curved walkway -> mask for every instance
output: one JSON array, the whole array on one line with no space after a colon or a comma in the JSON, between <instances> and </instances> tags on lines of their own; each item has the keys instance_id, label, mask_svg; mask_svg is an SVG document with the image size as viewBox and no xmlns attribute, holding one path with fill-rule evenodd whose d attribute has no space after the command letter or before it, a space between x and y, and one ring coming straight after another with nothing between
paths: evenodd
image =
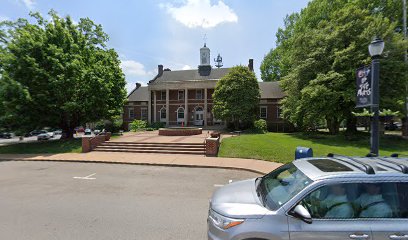
<instances>
[{"instance_id":1,"label":"curved walkway","mask_svg":"<svg viewBox=\"0 0 408 240\"><path fill-rule=\"evenodd\" d=\"M192 167L217 168L232 169L244 170L264 174L268 173L281 165L280 163L249 159L212 157L208 157L197 155L173 154L132 153L98 152L90 152L88 153L75 153L53 154L0 154L0 161L6 161L10 160L15 161L54 161L77 162L115 163L120 164L158 165L163 166Z\"/></svg>"}]
</instances>

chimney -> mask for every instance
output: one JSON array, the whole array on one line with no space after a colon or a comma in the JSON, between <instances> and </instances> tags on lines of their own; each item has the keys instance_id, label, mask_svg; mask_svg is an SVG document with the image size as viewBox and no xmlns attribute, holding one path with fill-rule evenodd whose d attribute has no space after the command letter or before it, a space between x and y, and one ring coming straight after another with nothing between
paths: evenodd
<instances>
[{"instance_id":1,"label":"chimney","mask_svg":"<svg viewBox=\"0 0 408 240\"><path fill-rule=\"evenodd\" d=\"M158 65L158 76L161 76L162 75L164 70L163 69L163 65Z\"/></svg>"},{"instance_id":2,"label":"chimney","mask_svg":"<svg viewBox=\"0 0 408 240\"><path fill-rule=\"evenodd\" d=\"M141 87L141 83L136 83L136 89L140 88Z\"/></svg>"},{"instance_id":3,"label":"chimney","mask_svg":"<svg viewBox=\"0 0 408 240\"><path fill-rule=\"evenodd\" d=\"M253 64L253 59L249 59L248 69L253 72L254 71Z\"/></svg>"}]
</instances>

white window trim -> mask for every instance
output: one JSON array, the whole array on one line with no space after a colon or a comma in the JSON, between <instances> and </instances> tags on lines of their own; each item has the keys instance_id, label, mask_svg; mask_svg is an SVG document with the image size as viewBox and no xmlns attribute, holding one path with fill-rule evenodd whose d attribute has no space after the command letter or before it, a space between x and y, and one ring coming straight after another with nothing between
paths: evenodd
<instances>
[{"instance_id":1,"label":"white window trim","mask_svg":"<svg viewBox=\"0 0 408 240\"><path fill-rule=\"evenodd\" d=\"M178 100L185 100L185 93L184 95L185 91L183 90L178 90ZM180 98L180 94L182 91L183 95L183 98Z\"/></svg>"},{"instance_id":2,"label":"white window trim","mask_svg":"<svg viewBox=\"0 0 408 240\"><path fill-rule=\"evenodd\" d=\"M146 108L141 108L140 114L141 118L141 120L147 121L148 117L148 109ZM143 115L143 112L145 109L146 113L146 117L144 119Z\"/></svg>"},{"instance_id":3,"label":"white window trim","mask_svg":"<svg viewBox=\"0 0 408 240\"><path fill-rule=\"evenodd\" d=\"M278 105L277 109L277 113L276 114L278 119L279 119L283 118L279 115L282 115L278 113L282 112L281 106L280 108Z\"/></svg>"},{"instance_id":4,"label":"white window trim","mask_svg":"<svg viewBox=\"0 0 408 240\"><path fill-rule=\"evenodd\" d=\"M267 106L260 106L260 110L259 117L262 119L267 119L268 115L268 110ZM265 109L265 115L263 118L262 113L262 109Z\"/></svg>"},{"instance_id":5,"label":"white window trim","mask_svg":"<svg viewBox=\"0 0 408 240\"><path fill-rule=\"evenodd\" d=\"M185 116L185 109L183 107L179 107L176 112L177 116L177 123L179 123L184 122ZM179 118L179 112L181 108L183 111L183 118Z\"/></svg>"},{"instance_id":6,"label":"white window trim","mask_svg":"<svg viewBox=\"0 0 408 240\"><path fill-rule=\"evenodd\" d=\"M160 94L160 100L166 100L166 91L161 91ZM164 97L163 99L163 95L164 93Z\"/></svg>"},{"instance_id":7,"label":"white window trim","mask_svg":"<svg viewBox=\"0 0 408 240\"><path fill-rule=\"evenodd\" d=\"M165 107L163 107L159 110L160 122L166 122L167 118L167 112ZM166 117L164 118L162 118L162 111L164 110L166 114Z\"/></svg>"},{"instance_id":8,"label":"white window trim","mask_svg":"<svg viewBox=\"0 0 408 240\"><path fill-rule=\"evenodd\" d=\"M128 111L129 120L130 119L135 119L135 112L133 108L129 108ZM133 118L131 115L131 110L133 113Z\"/></svg>"},{"instance_id":9,"label":"white window trim","mask_svg":"<svg viewBox=\"0 0 408 240\"><path fill-rule=\"evenodd\" d=\"M204 92L203 89L196 89L196 99L199 100L204 99L204 95L203 97ZM201 92L201 98L198 98L198 92Z\"/></svg>"}]
</instances>

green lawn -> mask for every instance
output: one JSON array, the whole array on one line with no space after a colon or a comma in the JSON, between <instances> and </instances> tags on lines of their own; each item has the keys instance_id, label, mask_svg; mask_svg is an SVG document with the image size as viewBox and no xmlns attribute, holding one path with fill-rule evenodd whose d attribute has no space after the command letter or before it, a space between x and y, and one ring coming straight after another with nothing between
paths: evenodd
<instances>
[{"instance_id":1,"label":"green lawn","mask_svg":"<svg viewBox=\"0 0 408 240\"><path fill-rule=\"evenodd\" d=\"M245 134L238 136L223 139L221 145L219 155L221 157L230 157L260 159L284 163L291 162L294 158L294 154L296 146L313 147L314 156L325 156L329 153L333 153L354 156L365 156L369 151L369 134L360 133L356 136L352 138L347 138L343 135L332 136L327 134L277 133L268 133L266 134ZM382 136L380 142L380 155L389 157L391 153L399 153L408 155L408 140L404 140L397 136Z\"/></svg>"},{"instance_id":2,"label":"green lawn","mask_svg":"<svg viewBox=\"0 0 408 240\"><path fill-rule=\"evenodd\" d=\"M81 144L81 139L72 139L68 140L61 140L45 141L37 142L21 143L4 146L0 146L0 154L22 154L57 153L80 153L82 149Z\"/></svg>"}]
</instances>

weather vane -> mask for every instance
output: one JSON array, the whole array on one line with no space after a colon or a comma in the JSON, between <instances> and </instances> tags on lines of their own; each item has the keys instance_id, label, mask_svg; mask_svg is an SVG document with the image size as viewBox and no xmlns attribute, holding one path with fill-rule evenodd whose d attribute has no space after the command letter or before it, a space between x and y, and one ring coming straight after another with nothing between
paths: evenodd
<instances>
[{"instance_id":1,"label":"weather vane","mask_svg":"<svg viewBox=\"0 0 408 240\"><path fill-rule=\"evenodd\" d=\"M214 58L215 63L216 62L215 66L218 68L219 68L223 66L222 59L222 58L219 53L218 54L217 58Z\"/></svg>"},{"instance_id":2,"label":"weather vane","mask_svg":"<svg viewBox=\"0 0 408 240\"><path fill-rule=\"evenodd\" d=\"M207 36L207 34L204 34L203 41L204 39L204 46L206 46Z\"/></svg>"}]
</instances>

